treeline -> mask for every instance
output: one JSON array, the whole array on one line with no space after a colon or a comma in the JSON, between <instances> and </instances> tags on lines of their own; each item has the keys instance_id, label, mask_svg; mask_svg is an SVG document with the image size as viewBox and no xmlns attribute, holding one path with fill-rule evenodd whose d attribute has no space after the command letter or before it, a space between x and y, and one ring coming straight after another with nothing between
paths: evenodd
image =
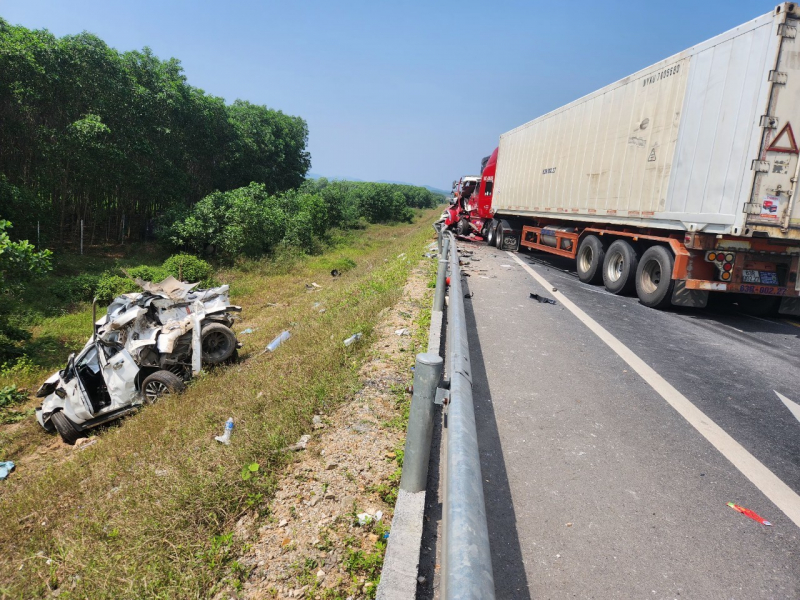
<instances>
[{"instance_id":1,"label":"treeline","mask_svg":"<svg viewBox=\"0 0 800 600\"><path fill-rule=\"evenodd\" d=\"M228 260L241 256L255 257L269 253L280 244L311 250L330 228L346 229L360 227L367 223L410 222L414 217L413 208L432 208L443 201L443 197L418 186L344 181L332 181L322 178L306 181L297 189L278 194L271 194L266 186L256 183L230 191L212 193L190 208L170 211L160 221L157 235L177 248L194 254Z\"/></svg>"},{"instance_id":2,"label":"treeline","mask_svg":"<svg viewBox=\"0 0 800 600\"><path fill-rule=\"evenodd\" d=\"M239 100L231 105L188 84L178 59L160 60L150 50L119 52L89 33L58 38L46 31L14 26L0 19L0 216L13 222L15 238L36 240L36 221L42 224L43 243L55 245L78 241L80 221L84 220L86 244L146 238L152 233L155 217L165 211L190 207L214 190L231 190L257 181L267 194L277 194L301 185L311 162L306 150L308 130L304 119Z\"/></svg>"}]
</instances>

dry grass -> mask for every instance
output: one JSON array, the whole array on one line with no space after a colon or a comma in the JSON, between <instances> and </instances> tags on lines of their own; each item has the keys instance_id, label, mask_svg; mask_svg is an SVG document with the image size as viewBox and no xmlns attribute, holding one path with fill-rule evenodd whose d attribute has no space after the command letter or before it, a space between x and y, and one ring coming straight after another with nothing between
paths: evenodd
<instances>
[{"instance_id":1,"label":"dry grass","mask_svg":"<svg viewBox=\"0 0 800 600\"><path fill-rule=\"evenodd\" d=\"M257 331L241 338L245 345L239 365L213 371L194 382L184 396L150 407L99 435L99 442L88 449L57 453L60 458L37 461L35 472L19 470L3 487L0 508L0 596L5 597L41 597L58 588L61 598L190 598L211 596L222 578L236 579L244 575L232 557L242 554L244 542L234 535L235 522L248 510L265 511L277 469L286 459L279 450L309 428L314 412L327 412L355 390L358 368L369 345L371 331L380 311L396 301L412 265L430 238L434 210L413 226L374 227L332 253L292 264L252 263L219 275L221 280L231 281L234 300L245 307L245 319L238 328L252 327ZM232 445L226 447L212 441L230 415L236 422ZM293 337L273 355L260 352L275 335L290 327ZM330 277L331 264L346 266L352 261L357 265L339 278ZM344 349L341 341L359 330L365 335L361 343ZM255 477L242 478L242 468L255 463L260 467ZM324 288L309 294L304 285L314 280Z\"/></svg>"}]
</instances>

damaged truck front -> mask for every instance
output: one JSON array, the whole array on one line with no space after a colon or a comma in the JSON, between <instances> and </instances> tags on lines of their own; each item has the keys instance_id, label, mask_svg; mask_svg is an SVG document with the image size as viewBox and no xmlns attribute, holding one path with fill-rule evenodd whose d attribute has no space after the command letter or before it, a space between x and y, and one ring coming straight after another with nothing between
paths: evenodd
<instances>
[{"instance_id":1,"label":"damaged truck front","mask_svg":"<svg viewBox=\"0 0 800 600\"><path fill-rule=\"evenodd\" d=\"M239 344L232 329L235 315L242 308L230 304L228 285L207 289L195 289L198 284L185 284L171 277L157 284L137 280L143 292L120 295L109 305L106 315L95 321L93 334L79 354L71 354L64 369L51 376L39 389L37 396L43 398L42 406L36 409L37 421L48 431L56 430L65 442L72 444L87 430L130 413L145 403L152 403L165 395L182 391L185 382L205 365L218 364L235 358Z\"/></svg>"}]
</instances>

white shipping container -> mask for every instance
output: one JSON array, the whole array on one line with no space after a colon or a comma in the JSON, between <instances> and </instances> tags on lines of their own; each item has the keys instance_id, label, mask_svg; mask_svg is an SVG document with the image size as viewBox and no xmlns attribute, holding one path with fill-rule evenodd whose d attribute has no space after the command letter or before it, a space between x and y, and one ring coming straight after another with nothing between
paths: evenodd
<instances>
[{"instance_id":1,"label":"white shipping container","mask_svg":"<svg viewBox=\"0 0 800 600\"><path fill-rule=\"evenodd\" d=\"M748 236L762 231L771 237L800 239L800 205L792 198L798 174L798 144L792 129L800 126L800 10L796 4L784 3L771 12L640 71L502 135L500 141L492 210L505 214Z\"/></svg>"}]
</instances>

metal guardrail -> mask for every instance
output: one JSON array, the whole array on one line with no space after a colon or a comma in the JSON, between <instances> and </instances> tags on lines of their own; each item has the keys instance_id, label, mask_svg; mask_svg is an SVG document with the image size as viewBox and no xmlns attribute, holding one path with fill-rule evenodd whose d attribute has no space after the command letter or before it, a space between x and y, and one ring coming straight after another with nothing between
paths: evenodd
<instances>
[{"instance_id":1,"label":"metal guardrail","mask_svg":"<svg viewBox=\"0 0 800 600\"><path fill-rule=\"evenodd\" d=\"M427 480L435 411L434 402L448 397L444 481L442 569L440 598L444 600L494 600L495 596L473 402L471 372L459 259L454 236L437 229L440 254L438 263L437 282L432 312L428 352L417 355L402 474L389 543L377 595L378 600L411 600L416 589L416 570L410 565L419 558ZM449 252L450 288L448 307L448 340L447 368L450 379L449 391L438 387L442 381L444 362L439 353Z\"/></svg>"},{"instance_id":2,"label":"metal guardrail","mask_svg":"<svg viewBox=\"0 0 800 600\"><path fill-rule=\"evenodd\" d=\"M463 293L458 254L453 234L447 231L443 246L449 239L450 261L450 289L448 307L448 323L450 398L447 409L446 448L443 517L443 532L441 598L445 600L494 600L495 594L490 549L472 393L472 381Z\"/></svg>"}]
</instances>

